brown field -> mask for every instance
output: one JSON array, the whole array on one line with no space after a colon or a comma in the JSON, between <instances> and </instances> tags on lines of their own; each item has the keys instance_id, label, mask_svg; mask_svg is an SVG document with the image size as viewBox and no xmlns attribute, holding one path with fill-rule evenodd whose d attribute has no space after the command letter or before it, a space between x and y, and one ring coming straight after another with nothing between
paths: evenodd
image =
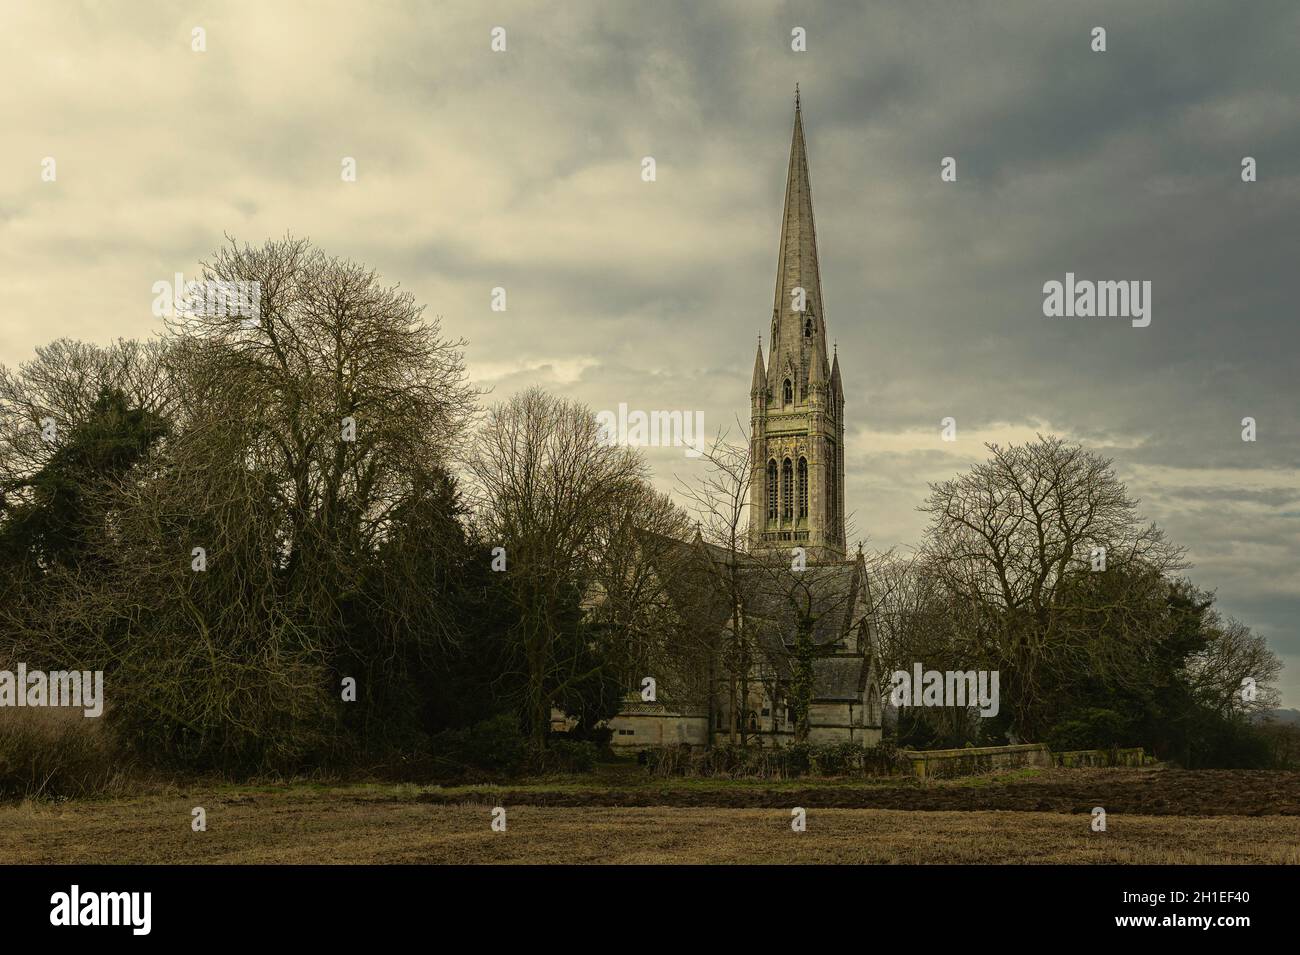
<instances>
[{"instance_id":1,"label":"brown field","mask_svg":"<svg viewBox=\"0 0 1300 955\"><path fill-rule=\"evenodd\" d=\"M1241 773L1207 774L1112 770L1072 771L970 779L939 784L761 783L720 780L657 782L611 789L609 781L556 781L511 789L431 789L394 785L225 787L113 800L0 805L0 860L19 863L961 863L1300 863L1300 815L1284 814L1293 774ZM914 802L948 801L952 807L921 811L885 808L819 808L811 796L830 802L872 802L910 796ZM1218 805L1190 806L1193 796L1219 792L1234 780L1231 815ZM1164 803L1151 814L1117 808L1138 798L1124 787ZM1092 833L1088 811L1095 804L1108 808L1108 832ZM491 832L489 814L496 803L507 807L508 832ZM790 806L807 806L807 832L790 831ZM208 832L191 832L191 809L206 807ZM1084 807L1039 811L1038 801ZM1019 803L1019 812L988 806L1009 800ZM654 805L625 805L629 793ZM1268 793L1279 798L1271 809L1263 801Z\"/></svg>"},{"instance_id":2,"label":"brown field","mask_svg":"<svg viewBox=\"0 0 1300 955\"><path fill-rule=\"evenodd\" d=\"M650 807L787 808L791 806L849 809L890 809L914 811L1035 811L1066 814L1089 813L1094 806L1103 806L1108 812L1150 816L1300 816L1300 772L1270 771L1143 769L1027 769L952 780L922 781L910 778L793 780L778 782L720 779L655 779L637 771L606 775L597 782L525 786L433 788L417 797L425 801L455 803L468 801L553 807L605 806L618 807Z\"/></svg>"}]
</instances>

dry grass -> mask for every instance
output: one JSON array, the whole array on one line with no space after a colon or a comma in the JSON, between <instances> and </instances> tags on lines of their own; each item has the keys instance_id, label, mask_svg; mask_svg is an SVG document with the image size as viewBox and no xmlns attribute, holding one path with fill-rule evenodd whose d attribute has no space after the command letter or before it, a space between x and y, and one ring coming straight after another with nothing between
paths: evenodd
<instances>
[{"instance_id":1,"label":"dry grass","mask_svg":"<svg viewBox=\"0 0 1300 955\"><path fill-rule=\"evenodd\" d=\"M101 718L87 718L76 708L5 708L0 709L0 798L26 797L65 798L124 794L128 788L128 775L124 761L116 751Z\"/></svg>"},{"instance_id":2,"label":"dry grass","mask_svg":"<svg viewBox=\"0 0 1300 955\"><path fill-rule=\"evenodd\" d=\"M353 790L287 789L255 793L212 792L69 804L28 803L0 807L0 858L17 863L864 863L1300 863L1300 816L1159 817L1111 814L1107 833L1092 833L1087 814L1044 812L916 812L874 809L810 809L806 833L791 832L788 810L667 807L628 808L612 807L552 808L508 805L508 832L491 832L489 804L438 805L416 802L410 790L363 788ZM207 808L208 832L191 832L191 807Z\"/></svg>"}]
</instances>

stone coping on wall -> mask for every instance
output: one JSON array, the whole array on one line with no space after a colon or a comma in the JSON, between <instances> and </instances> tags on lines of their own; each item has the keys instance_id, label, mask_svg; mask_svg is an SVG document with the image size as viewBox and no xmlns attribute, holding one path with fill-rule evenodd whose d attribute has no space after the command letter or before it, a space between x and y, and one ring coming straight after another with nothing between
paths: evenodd
<instances>
[{"instance_id":1,"label":"stone coping on wall","mask_svg":"<svg viewBox=\"0 0 1300 955\"><path fill-rule=\"evenodd\" d=\"M1029 752L1042 751L1051 753L1046 743L1022 744L984 747L971 747L936 750L918 750L904 749L899 752L911 758L949 758L961 756L1007 754L1022 752Z\"/></svg>"},{"instance_id":2,"label":"stone coping on wall","mask_svg":"<svg viewBox=\"0 0 1300 955\"><path fill-rule=\"evenodd\" d=\"M919 778L974 775L1002 768L1017 768L1027 766L1051 767L1053 763L1052 753L1045 743L923 751L904 750L899 753L900 757L910 762L913 775Z\"/></svg>"}]
</instances>

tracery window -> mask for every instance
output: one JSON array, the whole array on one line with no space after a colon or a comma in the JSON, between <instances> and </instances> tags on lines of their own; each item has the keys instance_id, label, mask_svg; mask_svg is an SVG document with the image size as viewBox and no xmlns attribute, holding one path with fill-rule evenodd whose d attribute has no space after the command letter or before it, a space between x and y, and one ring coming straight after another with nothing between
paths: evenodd
<instances>
[{"instance_id":1,"label":"tracery window","mask_svg":"<svg viewBox=\"0 0 1300 955\"><path fill-rule=\"evenodd\" d=\"M798 467L798 517L807 519L808 515L808 467L806 458L800 457Z\"/></svg>"},{"instance_id":2,"label":"tracery window","mask_svg":"<svg viewBox=\"0 0 1300 955\"><path fill-rule=\"evenodd\" d=\"M777 465L774 459L768 461L767 470L767 518L769 522L776 522L778 515L778 502Z\"/></svg>"},{"instance_id":3,"label":"tracery window","mask_svg":"<svg viewBox=\"0 0 1300 955\"><path fill-rule=\"evenodd\" d=\"M837 520L838 506L837 493L837 450L834 444L828 442L828 466L826 470L827 518L833 530Z\"/></svg>"},{"instance_id":4,"label":"tracery window","mask_svg":"<svg viewBox=\"0 0 1300 955\"><path fill-rule=\"evenodd\" d=\"M786 458L782 464L782 517L784 521L792 521L793 511L793 466L790 459Z\"/></svg>"}]
</instances>

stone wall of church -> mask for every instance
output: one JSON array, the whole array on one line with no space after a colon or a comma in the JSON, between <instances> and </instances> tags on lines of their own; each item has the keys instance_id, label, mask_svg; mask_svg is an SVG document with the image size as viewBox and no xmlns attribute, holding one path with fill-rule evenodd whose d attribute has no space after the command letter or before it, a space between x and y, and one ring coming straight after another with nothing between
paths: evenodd
<instances>
[{"instance_id":1,"label":"stone wall of church","mask_svg":"<svg viewBox=\"0 0 1300 955\"><path fill-rule=\"evenodd\" d=\"M870 708L861 702L819 702L811 705L809 742L816 744L855 742L868 747L877 745L882 737L882 727L869 725Z\"/></svg>"},{"instance_id":2,"label":"stone wall of church","mask_svg":"<svg viewBox=\"0 0 1300 955\"><path fill-rule=\"evenodd\" d=\"M623 748L627 749L651 746L670 746L684 743L703 746L707 741L707 718L702 716L696 717L668 713L662 714L628 714L620 713L608 721L607 726L612 731L611 746L615 749Z\"/></svg>"}]
</instances>

